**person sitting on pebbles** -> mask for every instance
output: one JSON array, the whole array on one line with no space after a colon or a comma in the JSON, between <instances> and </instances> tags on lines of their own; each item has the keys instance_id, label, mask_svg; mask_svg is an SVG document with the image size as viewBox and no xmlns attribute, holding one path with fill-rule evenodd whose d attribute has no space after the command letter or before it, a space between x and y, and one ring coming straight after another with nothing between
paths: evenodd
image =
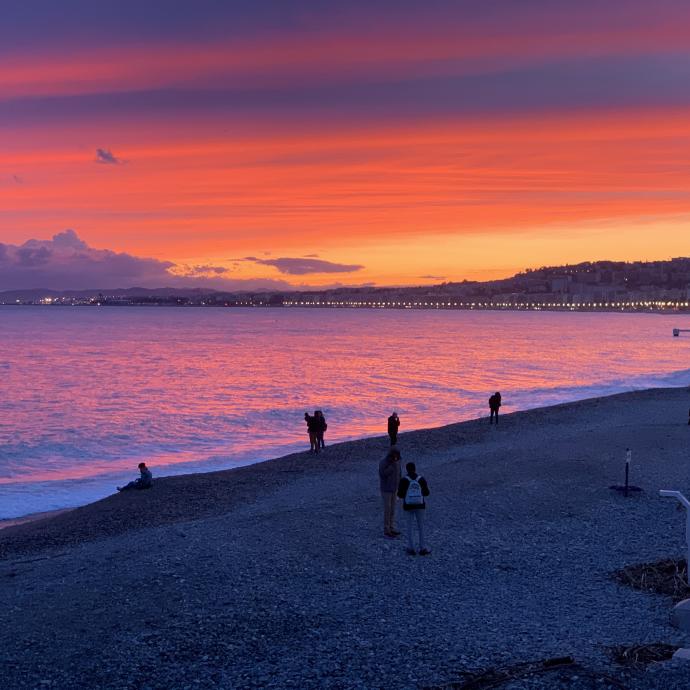
<instances>
[{"instance_id":1,"label":"person sitting on pebbles","mask_svg":"<svg viewBox=\"0 0 690 690\"><path fill-rule=\"evenodd\" d=\"M124 486L116 488L120 492L132 489L147 489L152 487L152 474L143 461L138 466L141 476L137 479L130 482Z\"/></svg>"}]
</instances>

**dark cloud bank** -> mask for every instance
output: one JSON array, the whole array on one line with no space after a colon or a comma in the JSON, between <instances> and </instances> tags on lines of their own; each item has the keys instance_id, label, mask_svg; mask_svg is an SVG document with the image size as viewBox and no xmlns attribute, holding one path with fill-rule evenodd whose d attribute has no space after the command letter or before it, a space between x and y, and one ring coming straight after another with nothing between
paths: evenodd
<instances>
[{"instance_id":1,"label":"dark cloud bank","mask_svg":"<svg viewBox=\"0 0 690 690\"><path fill-rule=\"evenodd\" d=\"M224 266L204 265L177 265L171 262L89 247L72 229L55 234L50 240L29 240L22 245L0 244L0 290L35 289L67 290L112 289L133 287L152 288L168 287L177 288L204 288L233 291L250 290L292 290L302 287L279 279L242 279L229 277L230 270ZM248 256L245 260L274 267L283 274L300 275L311 273L341 273L359 270L362 266L338 264L309 258L260 259Z\"/></svg>"},{"instance_id":2,"label":"dark cloud bank","mask_svg":"<svg viewBox=\"0 0 690 690\"><path fill-rule=\"evenodd\" d=\"M258 264L271 266L277 268L281 274L295 275L345 273L351 273L362 269L365 266L354 264L341 264L307 257L303 258L289 258L285 257L273 259L259 259L255 257L245 257L245 261L250 261Z\"/></svg>"}]
</instances>

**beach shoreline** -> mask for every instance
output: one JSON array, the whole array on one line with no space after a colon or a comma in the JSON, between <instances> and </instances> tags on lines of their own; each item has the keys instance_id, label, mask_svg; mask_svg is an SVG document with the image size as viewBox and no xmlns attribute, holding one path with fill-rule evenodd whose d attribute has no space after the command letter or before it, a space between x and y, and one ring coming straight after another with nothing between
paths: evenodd
<instances>
[{"instance_id":1,"label":"beach shoreline","mask_svg":"<svg viewBox=\"0 0 690 690\"><path fill-rule=\"evenodd\" d=\"M624 680L630 689L690 687L690 671L673 661L634 671L618 668L606 650L616 645L661 642L679 647L690 641L668 623L672 602L660 596L639 593L615 582L610 573L628 565L684 554L684 526L673 502L658 496L659 488L687 490L688 388L670 388L619 394L504 415L496 428L485 418L399 435L403 461L415 460L431 488L427 521L431 558L406 557L403 540L383 540L376 467L389 445L385 436L331 445L320 456L299 453L231 470L159 478L151 491L127 492L51 517L0 530L0 596L17 615L0 635L8 681L16 688L31 688L46 680L58 688L188 687L277 688L418 688L456 681L460 676L491 667L571 654L584 668ZM644 490L628 500L608 488L623 479L626 446L632 448L631 481ZM85 650L99 648L97 658Z\"/></svg>"},{"instance_id":2,"label":"beach shoreline","mask_svg":"<svg viewBox=\"0 0 690 690\"><path fill-rule=\"evenodd\" d=\"M331 444L320 455L311 455L307 450L267 459L237 467L206 472L202 471L157 477L154 483L159 490L153 493L157 497L162 485L174 495L184 492L186 483L192 486L196 484L207 487L209 483L228 484L239 473L248 475L247 480L252 481L251 468L260 468L259 475L270 474L274 468L278 477L284 473L300 473L314 467L325 469L321 464L335 453L347 455L375 448L381 453L387 448L389 441L386 435L363 437ZM54 510L37 512L1 520L0 530L23 526L28 534L34 531L30 525L40 521L42 533L50 529L54 520L65 514L71 514L60 521L69 533L73 515L75 522L92 513L100 524L106 516L111 523L117 520L122 531L128 531L130 521L116 510L113 500L119 495L114 490L112 494L94 502ZM690 391L689 387L668 388L639 390L584 399L502 414L500 420L517 420L534 416L540 417L563 410L576 409L581 406L595 406L605 401L652 395L660 391ZM430 435L438 439L450 434L451 439L466 430L474 433L489 421L487 416L434 427L410 430L399 434L400 445L421 435ZM191 512L163 510L156 516L158 501L145 501L149 525L164 524L169 520L183 520L196 517ZM217 509L225 507L223 501L217 506L211 501L205 501L202 509L197 502L195 509L214 514ZM174 497L165 495L165 502L171 501ZM110 536L112 532L108 530L103 536ZM2 544L0 539L0 558L2 554ZM140 494L128 492L125 496ZM140 524L135 519L133 527Z\"/></svg>"},{"instance_id":3,"label":"beach shoreline","mask_svg":"<svg viewBox=\"0 0 690 690\"><path fill-rule=\"evenodd\" d=\"M151 466L159 479L167 479L174 476L181 477L203 474L232 471L245 466L253 466L265 463L279 462L285 458L302 455L304 451L292 451L285 454L267 458L265 453L263 459L255 460L242 459L229 461L230 466L219 469L205 468L202 463L192 471L175 472L170 475L164 474L167 469L176 469L174 465L161 468L163 473L159 475L160 469L146 457L136 456L136 462L143 459ZM48 510L32 510L31 512L0 518L0 530L17 525L56 516L63 512L69 511L84 507L115 494L114 488L117 481L125 483L131 479L131 472L127 472L122 479L110 481L107 485L112 485L112 493L104 495L100 499L81 501L70 501L63 507L59 507ZM646 388L635 388L629 390L607 393L590 397L577 397L568 401L534 407L520 408L506 412L505 405L501 412L502 417L506 415L522 414L547 409L556 409L562 406L606 399L622 395L642 393L648 390L657 390ZM484 417L463 419L435 427L424 427L405 430L406 435L431 431L479 421ZM360 443L371 439L386 438L384 434L371 434L335 441L328 447L339 447L349 443ZM686 386L672 386L658 390L686 389ZM217 464L218 460L214 458L213 463Z\"/></svg>"},{"instance_id":4,"label":"beach shoreline","mask_svg":"<svg viewBox=\"0 0 690 690\"><path fill-rule=\"evenodd\" d=\"M18 525L54 517L60 514L75 509L73 508L63 508L55 510L38 512L5 519L0 519L0 530Z\"/></svg>"}]
</instances>

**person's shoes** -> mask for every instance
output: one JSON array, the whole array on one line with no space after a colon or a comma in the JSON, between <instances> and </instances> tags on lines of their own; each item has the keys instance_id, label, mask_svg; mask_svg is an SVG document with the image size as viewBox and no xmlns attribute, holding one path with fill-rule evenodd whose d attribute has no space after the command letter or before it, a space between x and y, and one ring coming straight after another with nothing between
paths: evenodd
<instances>
[{"instance_id":1,"label":"person's shoes","mask_svg":"<svg viewBox=\"0 0 690 690\"><path fill-rule=\"evenodd\" d=\"M390 533L392 536L397 537L401 535L401 532L400 532L396 530L391 530Z\"/></svg>"},{"instance_id":2,"label":"person's shoes","mask_svg":"<svg viewBox=\"0 0 690 690\"><path fill-rule=\"evenodd\" d=\"M121 492L123 489L123 487L116 487L118 492Z\"/></svg>"},{"instance_id":3,"label":"person's shoes","mask_svg":"<svg viewBox=\"0 0 690 690\"><path fill-rule=\"evenodd\" d=\"M395 539L396 537L397 536L392 533L388 532L384 532L384 537L388 539Z\"/></svg>"},{"instance_id":4,"label":"person's shoes","mask_svg":"<svg viewBox=\"0 0 690 690\"><path fill-rule=\"evenodd\" d=\"M416 555L416 551L413 549L407 548L405 552L406 552L406 554L410 556L414 556Z\"/></svg>"},{"instance_id":5,"label":"person's shoes","mask_svg":"<svg viewBox=\"0 0 690 690\"><path fill-rule=\"evenodd\" d=\"M431 551L428 549L423 549L419 551L419 555L424 556L431 555Z\"/></svg>"}]
</instances>

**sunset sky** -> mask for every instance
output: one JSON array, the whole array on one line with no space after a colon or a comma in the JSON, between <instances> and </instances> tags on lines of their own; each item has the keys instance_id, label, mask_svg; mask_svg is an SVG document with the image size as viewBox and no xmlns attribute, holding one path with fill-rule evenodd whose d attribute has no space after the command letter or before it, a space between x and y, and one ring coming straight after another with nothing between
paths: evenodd
<instances>
[{"instance_id":1,"label":"sunset sky","mask_svg":"<svg viewBox=\"0 0 690 690\"><path fill-rule=\"evenodd\" d=\"M416 284L507 276L527 267L600 259L649 260L690 255L690 3L685 0L437 0L413 1L213 0L177 1L9 0L0 22L0 289L205 285L234 289L294 285Z\"/></svg>"}]
</instances>

